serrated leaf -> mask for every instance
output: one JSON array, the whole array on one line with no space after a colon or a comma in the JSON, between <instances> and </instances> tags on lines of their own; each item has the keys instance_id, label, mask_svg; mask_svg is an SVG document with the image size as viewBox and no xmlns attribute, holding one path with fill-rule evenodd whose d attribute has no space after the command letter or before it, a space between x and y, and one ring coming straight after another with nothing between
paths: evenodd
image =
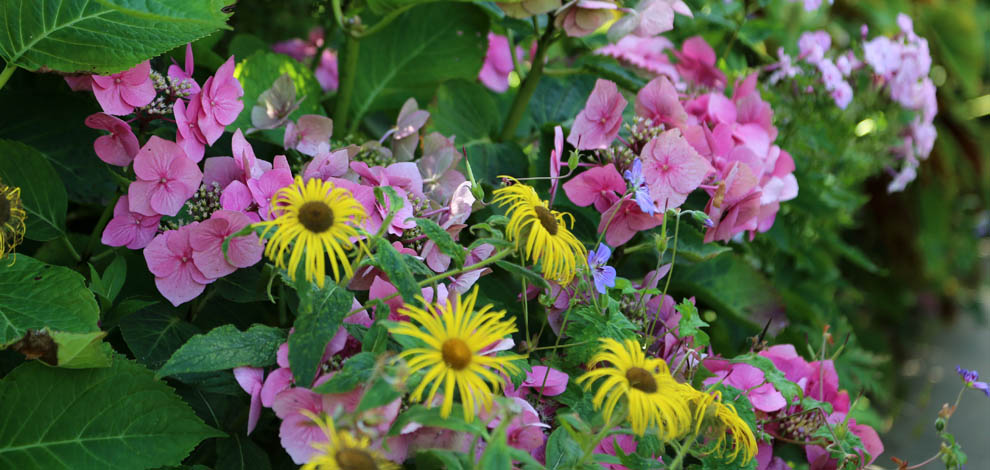
<instances>
[{"instance_id":1,"label":"serrated leaf","mask_svg":"<svg viewBox=\"0 0 990 470\"><path fill-rule=\"evenodd\" d=\"M224 0L99 0L89 1L53 0L35 0L31 2L4 2L0 7L0 22L8 28L8 33L0 36L0 55L7 62L32 71L44 68L64 72L86 72L107 74L127 69L142 61L159 55L173 48L195 40L221 28L226 28L227 15L220 10L225 6Z\"/></svg>"},{"instance_id":2,"label":"serrated leaf","mask_svg":"<svg viewBox=\"0 0 990 470\"><path fill-rule=\"evenodd\" d=\"M201 440L224 435L205 425L169 387L154 378L151 371L118 355L109 368L78 370L55 369L36 362L24 363L0 381L0 422L9 424L0 428L0 460L5 468L49 470L92 468L115 470L138 470L179 464Z\"/></svg>"},{"instance_id":3,"label":"serrated leaf","mask_svg":"<svg viewBox=\"0 0 990 470\"><path fill-rule=\"evenodd\" d=\"M24 209L27 213L25 237L32 240L45 241L60 237L65 231L65 221L67 206L67 197L65 189L58 175L45 157L36 149L15 141L0 139L0 155L5 155L0 160L0 181L9 186L20 187L21 198Z\"/></svg>"},{"instance_id":4,"label":"serrated leaf","mask_svg":"<svg viewBox=\"0 0 990 470\"><path fill-rule=\"evenodd\" d=\"M385 238L376 238L374 242L375 248L374 261L374 265L383 271L388 276L389 280L396 288L399 292L403 300L407 303L418 303L416 296L421 295L421 291L412 273L400 254Z\"/></svg>"},{"instance_id":5,"label":"serrated leaf","mask_svg":"<svg viewBox=\"0 0 990 470\"><path fill-rule=\"evenodd\" d=\"M99 331L97 324L99 311L94 295L84 284L84 278L76 272L64 267L48 265L24 255L18 255L13 264L0 263L0 346L5 346L20 339L29 330L39 330L46 327L53 331L73 333L87 333Z\"/></svg>"},{"instance_id":6,"label":"serrated leaf","mask_svg":"<svg viewBox=\"0 0 990 470\"><path fill-rule=\"evenodd\" d=\"M400 107L407 98L414 97L420 102L429 102L437 86L446 80L458 78L474 81L481 66L488 47L486 37L489 20L483 10L476 6L464 3L434 3L417 6L404 13L382 30L362 40L358 59L357 74L351 105L355 123L369 111Z\"/></svg>"},{"instance_id":7,"label":"serrated leaf","mask_svg":"<svg viewBox=\"0 0 990 470\"><path fill-rule=\"evenodd\" d=\"M224 325L214 329L207 333L193 336L173 354L157 373L158 378L182 373L219 371L242 366L264 367L275 363L277 349L285 339L285 332L280 329L257 324L242 332L232 325Z\"/></svg>"},{"instance_id":8,"label":"serrated leaf","mask_svg":"<svg viewBox=\"0 0 990 470\"><path fill-rule=\"evenodd\" d=\"M434 242L440 251L453 259L457 261L456 267L463 265L465 257L465 251L463 247L456 242L450 234L434 221L426 218L414 218L416 224L430 240Z\"/></svg>"},{"instance_id":9,"label":"serrated leaf","mask_svg":"<svg viewBox=\"0 0 990 470\"><path fill-rule=\"evenodd\" d=\"M709 343L709 335L700 328L709 326L709 324L701 319L696 306L690 300L685 300L676 306L676 310L682 314L678 324L678 332L681 337L694 337L694 347L704 346Z\"/></svg>"},{"instance_id":10,"label":"serrated leaf","mask_svg":"<svg viewBox=\"0 0 990 470\"><path fill-rule=\"evenodd\" d=\"M289 336L289 363L297 384L310 385L315 378L326 346L339 329L345 315L350 311L354 295L333 283L322 289L319 289L307 282L304 287L298 291L300 296L299 313L294 323L294 333Z\"/></svg>"},{"instance_id":11,"label":"serrated leaf","mask_svg":"<svg viewBox=\"0 0 990 470\"><path fill-rule=\"evenodd\" d=\"M57 363L60 368L79 369L108 367L111 365L113 352L109 344L102 342L107 332L75 333L69 333L56 331L51 333L52 338L57 346Z\"/></svg>"},{"instance_id":12,"label":"serrated leaf","mask_svg":"<svg viewBox=\"0 0 990 470\"><path fill-rule=\"evenodd\" d=\"M180 318L180 310L162 303L156 303L121 319L119 326L122 335L129 348L139 362L152 369L158 369L182 346L191 338L201 332L200 328Z\"/></svg>"},{"instance_id":13,"label":"serrated leaf","mask_svg":"<svg viewBox=\"0 0 990 470\"><path fill-rule=\"evenodd\" d=\"M526 280L531 284L542 289L549 289L550 287L549 283L539 274L527 268L514 263L502 260L494 262L497 266Z\"/></svg>"}]
</instances>

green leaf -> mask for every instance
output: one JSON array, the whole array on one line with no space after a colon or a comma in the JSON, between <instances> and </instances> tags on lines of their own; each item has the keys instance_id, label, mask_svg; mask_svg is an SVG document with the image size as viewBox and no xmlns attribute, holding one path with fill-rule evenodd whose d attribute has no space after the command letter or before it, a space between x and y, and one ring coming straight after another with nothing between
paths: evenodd
<instances>
[{"instance_id":1,"label":"green leaf","mask_svg":"<svg viewBox=\"0 0 990 470\"><path fill-rule=\"evenodd\" d=\"M785 398L789 403L793 403L796 397L799 401L803 395L801 387L786 378L783 372L778 369L769 358L751 352L731 358L730 362L735 363L742 363L750 365L759 369L764 373L766 381L773 385Z\"/></svg>"},{"instance_id":2,"label":"green leaf","mask_svg":"<svg viewBox=\"0 0 990 470\"><path fill-rule=\"evenodd\" d=\"M244 90L243 102L244 108L237 118L227 129L233 130L238 128L246 130L251 127L251 110L256 104L261 93L272 87L273 83L283 74L288 74L295 86L297 100L302 99L298 109L290 114L290 119L294 121L304 114L313 114L326 115L319 103L323 92L313 72L306 66L287 55L266 51L259 51L237 64L234 75L240 82ZM282 145L282 130L260 132L269 140L278 145Z\"/></svg>"},{"instance_id":3,"label":"green leaf","mask_svg":"<svg viewBox=\"0 0 990 470\"><path fill-rule=\"evenodd\" d=\"M471 464L466 455L460 452L443 449L423 449L417 451L412 460L413 464L412 468L421 469L463 470L472 468Z\"/></svg>"},{"instance_id":4,"label":"green leaf","mask_svg":"<svg viewBox=\"0 0 990 470\"><path fill-rule=\"evenodd\" d=\"M152 369L158 369L181 347L191 338L202 332L199 328L181 318L181 311L164 303L156 303L126 317L121 320L119 325L122 336L137 360L144 365Z\"/></svg>"},{"instance_id":5,"label":"green leaf","mask_svg":"<svg viewBox=\"0 0 990 470\"><path fill-rule=\"evenodd\" d=\"M573 468L584 454L583 450L571 437L564 427L560 427L551 433L546 445L546 466L547 470L560 469L568 469Z\"/></svg>"},{"instance_id":6,"label":"green leaf","mask_svg":"<svg viewBox=\"0 0 990 470\"><path fill-rule=\"evenodd\" d=\"M224 435L205 425L169 387L154 378L151 371L119 355L109 368L77 370L55 369L36 362L24 363L0 381L0 422L7 423L0 431L0 462L4 468L49 470L91 468L115 470L139 470L179 464L201 440Z\"/></svg>"},{"instance_id":7,"label":"green leaf","mask_svg":"<svg viewBox=\"0 0 990 470\"><path fill-rule=\"evenodd\" d=\"M384 406L394 401L402 396L402 392L383 377L379 377L367 388L354 412L358 414L371 409Z\"/></svg>"},{"instance_id":8,"label":"green leaf","mask_svg":"<svg viewBox=\"0 0 990 470\"><path fill-rule=\"evenodd\" d=\"M423 218L414 219L416 224L430 240L434 242L440 251L453 259L457 261L456 267L463 265L465 257L465 251L463 247L457 243L449 233L435 222L429 219Z\"/></svg>"},{"instance_id":9,"label":"green leaf","mask_svg":"<svg viewBox=\"0 0 990 470\"><path fill-rule=\"evenodd\" d=\"M142 61L159 55L175 47L197 39L226 26L227 15L220 11L227 3L222 0L101 0L88 1L51 0L35 0L31 2L4 2L0 7L0 23L6 24L7 34L0 36L0 56L7 62L34 72L42 67L60 72L87 72L107 74L127 69Z\"/></svg>"},{"instance_id":10,"label":"green leaf","mask_svg":"<svg viewBox=\"0 0 990 470\"><path fill-rule=\"evenodd\" d=\"M500 116L494 100L491 95L489 90L475 81L468 81L459 79L443 83L437 91L436 98L436 106L431 113L433 124L438 132L444 135L454 136L456 145L463 146L471 142L486 139L490 136L500 122Z\"/></svg>"},{"instance_id":11,"label":"green leaf","mask_svg":"<svg viewBox=\"0 0 990 470\"><path fill-rule=\"evenodd\" d=\"M73 369L79 369L109 367L111 365L113 352L109 344L102 342L107 332L76 333L56 332L50 334L57 347L57 363L58 367Z\"/></svg>"},{"instance_id":12,"label":"green leaf","mask_svg":"<svg viewBox=\"0 0 990 470\"><path fill-rule=\"evenodd\" d=\"M526 280L531 284L542 289L549 289L550 287L549 283L539 274L527 268L514 263L502 260L494 262L497 266Z\"/></svg>"},{"instance_id":13,"label":"green leaf","mask_svg":"<svg viewBox=\"0 0 990 470\"><path fill-rule=\"evenodd\" d=\"M725 312L742 321L748 322L755 328L752 317L762 315L773 314L779 310L780 301L777 293L773 286L760 271L756 269L740 256L733 253L724 253L704 262L676 267L676 274L671 281L673 290L693 293L706 305L710 305L721 314Z\"/></svg>"},{"instance_id":14,"label":"green leaf","mask_svg":"<svg viewBox=\"0 0 990 470\"><path fill-rule=\"evenodd\" d=\"M718 243L704 243L704 236L700 231L686 223L682 223L679 229L677 254L678 258L682 258L696 262L700 262L709 260L727 251L732 251L732 247Z\"/></svg>"},{"instance_id":15,"label":"green leaf","mask_svg":"<svg viewBox=\"0 0 990 470\"><path fill-rule=\"evenodd\" d=\"M566 122L574 118L584 107L585 103L593 88L597 78L593 75L576 75L565 78L553 77L542 77L530 102L527 111L535 126L540 127L546 124L557 124Z\"/></svg>"},{"instance_id":16,"label":"green leaf","mask_svg":"<svg viewBox=\"0 0 990 470\"><path fill-rule=\"evenodd\" d=\"M217 441L217 462L214 470L270 470L271 466L267 453L260 446L256 444L248 437L233 433L229 438Z\"/></svg>"},{"instance_id":17,"label":"green leaf","mask_svg":"<svg viewBox=\"0 0 990 470\"><path fill-rule=\"evenodd\" d=\"M468 145L465 149L465 156L470 163L475 176L479 182L485 182L492 185L497 184L499 175L509 175L518 174L521 169L528 168L528 160L519 145L513 142L503 142L501 143L479 143Z\"/></svg>"},{"instance_id":18,"label":"green leaf","mask_svg":"<svg viewBox=\"0 0 990 470\"><path fill-rule=\"evenodd\" d=\"M84 278L75 271L62 267L48 265L24 255L17 255L15 262L11 265L5 262L0 263L0 346L5 346L21 338L29 330L39 330L46 327L53 331L76 333L88 333L99 331L97 324L99 311L94 295L84 284Z\"/></svg>"},{"instance_id":19,"label":"green leaf","mask_svg":"<svg viewBox=\"0 0 990 470\"><path fill-rule=\"evenodd\" d=\"M495 470L510 470L513 468L508 445L504 426L500 426L489 441L479 460L479 468Z\"/></svg>"},{"instance_id":20,"label":"green leaf","mask_svg":"<svg viewBox=\"0 0 990 470\"><path fill-rule=\"evenodd\" d=\"M105 270L102 276L96 276L95 270L90 264L91 276L92 276L91 289L97 294L108 300L111 304L119 293L126 279L126 261L124 257L115 255L114 259Z\"/></svg>"},{"instance_id":21,"label":"green leaf","mask_svg":"<svg viewBox=\"0 0 990 470\"><path fill-rule=\"evenodd\" d=\"M709 324L700 318L697 308L690 300L684 300L682 303L676 306L676 310L682 314L678 324L678 332L681 337L693 337L695 347L708 345L709 341L709 335L700 328L709 326Z\"/></svg>"},{"instance_id":22,"label":"green leaf","mask_svg":"<svg viewBox=\"0 0 990 470\"><path fill-rule=\"evenodd\" d=\"M414 405L398 416L388 433L389 437L396 435L410 422L415 422L428 427L437 427L462 432L466 432L482 436L487 434L484 424L476 420L468 424L463 418L463 410L460 404L454 403L449 417L441 417L439 407L428 408L422 405Z\"/></svg>"},{"instance_id":23,"label":"green leaf","mask_svg":"<svg viewBox=\"0 0 990 470\"><path fill-rule=\"evenodd\" d=\"M239 269L233 273L217 280L214 285L220 296L235 303L246 303L262 301L268 301L268 276L271 271L265 269L262 273L255 269Z\"/></svg>"},{"instance_id":24,"label":"green leaf","mask_svg":"<svg viewBox=\"0 0 990 470\"><path fill-rule=\"evenodd\" d=\"M313 389L313 392L334 394L345 393L352 391L359 385L367 382L371 375L377 360L376 355L369 352L361 352L351 357L345 361L341 370L335 374L327 381Z\"/></svg>"},{"instance_id":25,"label":"green leaf","mask_svg":"<svg viewBox=\"0 0 990 470\"><path fill-rule=\"evenodd\" d=\"M344 317L351 309L354 295L333 283L320 290L310 283L305 283L305 287L299 290L299 313L294 323L294 333L289 336L289 363L297 384L308 385L312 383L318 371L324 350L332 337L337 333Z\"/></svg>"},{"instance_id":26,"label":"green leaf","mask_svg":"<svg viewBox=\"0 0 990 470\"><path fill-rule=\"evenodd\" d=\"M374 264L386 274L391 282L395 286L406 303L418 303L416 296L421 295L421 291L412 273L398 251L384 238L376 238L374 242L375 247Z\"/></svg>"},{"instance_id":27,"label":"green leaf","mask_svg":"<svg viewBox=\"0 0 990 470\"><path fill-rule=\"evenodd\" d=\"M0 159L0 181L9 186L19 187L23 206L27 214L25 237L32 240L45 241L60 237L65 231L65 219L67 207L67 197L65 189L55 170L42 154L35 149L19 142L0 139L0 154L5 157Z\"/></svg>"},{"instance_id":28,"label":"green leaf","mask_svg":"<svg viewBox=\"0 0 990 470\"><path fill-rule=\"evenodd\" d=\"M182 373L218 371L243 366L265 367L275 363L277 350L281 343L285 341L285 334L283 330L262 325L254 325L244 332L239 331L234 325L224 325L214 329L207 333L193 336L173 354L157 373L158 378Z\"/></svg>"},{"instance_id":29,"label":"green leaf","mask_svg":"<svg viewBox=\"0 0 990 470\"><path fill-rule=\"evenodd\" d=\"M572 307L565 333L573 338L571 342L578 345L568 347L567 362L576 366L585 364L600 347L600 338L610 338L620 341L633 337L637 328L625 315L618 311L612 311L606 316L599 314L593 307L586 305Z\"/></svg>"},{"instance_id":30,"label":"green leaf","mask_svg":"<svg viewBox=\"0 0 990 470\"><path fill-rule=\"evenodd\" d=\"M418 6L404 13L381 31L361 40L357 69L357 77L351 103L355 122L368 112L392 108L397 109L410 97L414 97L420 102L430 102L438 85L447 80L459 78L474 80L480 70L487 48L488 17L480 7L465 3L432 3Z\"/></svg>"}]
</instances>

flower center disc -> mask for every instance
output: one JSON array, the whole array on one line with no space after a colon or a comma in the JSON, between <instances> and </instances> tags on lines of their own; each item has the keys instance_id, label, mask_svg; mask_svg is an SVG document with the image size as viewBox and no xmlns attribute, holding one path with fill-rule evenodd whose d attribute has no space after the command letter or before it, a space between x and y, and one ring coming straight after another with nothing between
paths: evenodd
<instances>
[{"instance_id":1,"label":"flower center disc","mask_svg":"<svg viewBox=\"0 0 990 470\"><path fill-rule=\"evenodd\" d=\"M467 367L471 361L472 353L464 341L456 338L452 338L445 341L442 346L442 356L445 362L452 368L456 370L461 370Z\"/></svg>"},{"instance_id":2,"label":"flower center disc","mask_svg":"<svg viewBox=\"0 0 990 470\"><path fill-rule=\"evenodd\" d=\"M653 376L645 369L637 367L628 369L625 375L631 387L647 393L655 393L658 388L657 384Z\"/></svg>"},{"instance_id":3,"label":"flower center disc","mask_svg":"<svg viewBox=\"0 0 990 470\"><path fill-rule=\"evenodd\" d=\"M332 227L334 220L334 215L332 210L326 203L319 201L310 201L303 204L298 211L298 218L301 224L308 230L315 233L321 233Z\"/></svg>"},{"instance_id":4,"label":"flower center disc","mask_svg":"<svg viewBox=\"0 0 990 470\"><path fill-rule=\"evenodd\" d=\"M372 456L363 450L348 448L340 450L336 453L335 458L338 465L341 470L377 470L377 466Z\"/></svg>"},{"instance_id":5,"label":"flower center disc","mask_svg":"<svg viewBox=\"0 0 990 470\"><path fill-rule=\"evenodd\" d=\"M555 217L553 215L549 210L542 206L535 206L534 210L542 226L552 235L556 235L558 231L558 224Z\"/></svg>"}]
</instances>

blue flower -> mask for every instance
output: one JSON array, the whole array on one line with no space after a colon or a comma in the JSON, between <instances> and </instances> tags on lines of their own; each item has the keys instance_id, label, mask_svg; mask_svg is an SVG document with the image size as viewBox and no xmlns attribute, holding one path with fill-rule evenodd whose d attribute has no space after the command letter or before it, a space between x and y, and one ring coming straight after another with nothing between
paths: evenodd
<instances>
[{"instance_id":1,"label":"blue flower","mask_svg":"<svg viewBox=\"0 0 990 470\"><path fill-rule=\"evenodd\" d=\"M964 383L968 388L972 388L983 391L990 398L990 386L987 382L977 381L979 377L978 371L974 370L973 371L967 370L957 366L956 370L962 379Z\"/></svg>"},{"instance_id":2,"label":"blue flower","mask_svg":"<svg viewBox=\"0 0 990 470\"><path fill-rule=\"evenodd\" d=\"M632 167L624 172L624 177L631 185L635 193L635 199L642 212L652 216L656 213L655 205L646 184L642 169L642 164L639 158L635 158L632 164Z\"/></svg>"},{"instance_id":3,"label":"blue flower","mask_svg":"<svg viewBox=\"0 0 990 470\"><path fill-rule=\"evenodd\" d=\"M616 270L612 267L606 265L611 255L611 250L604 244L600 244L597 250L590 250L588 256L588 263L591 269L595 286L597 291L604 295L607 291L607 287L614 287L616 279Z\"/></svg>"}]
</instances>

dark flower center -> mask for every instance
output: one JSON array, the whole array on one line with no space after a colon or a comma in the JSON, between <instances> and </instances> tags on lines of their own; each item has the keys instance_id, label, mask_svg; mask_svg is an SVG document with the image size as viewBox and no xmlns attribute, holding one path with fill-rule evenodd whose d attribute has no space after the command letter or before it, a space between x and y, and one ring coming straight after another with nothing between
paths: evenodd
<instances>
[{"instance_id":1,"label":"dark flower center","mask_svg":"<svg viewBox=\"0 0 990 470\"><path fill-rule=\"evenodd\" d=\"M10 220L11 216L11 204L9 200L0 191L0 227Z\"/></svg>"},{"instance_id":2,"label":"dark flower center","mask_svg":"<svg viewBox=\"0 0 990 470\"><path fill-rule=\"evenodd\" d=\"M298 218L301 224L308 230L315 233L321 233L332 227L334 220L334 215L332 209L325 203L321 201L310 201L303 204L298 211Z\"/></svg>"},{"instance_id":3,"label":"dark flower center","mask_svg":"<svg viewBox=\"0 0 990 470\"><path fill-rule=\"evenodd\" d=\"M655 393L658 388L656 381L650 372L640 367L633 367L628 369L625 375L631 387L647 393Z\"/></svg>"},{"instance_id":4,"label":"dark flower center","mask_svg":"<svg viewBox=\"0 0 990 470\"><path fill-rule=\"evenodd\" d=\"M445 341L442 346L442 356L444 361L452 368L456 370L461 370L467 367L471 361L472 354L466 343L462 339L452 338Z\"/></svg>"},{"instance_id":5,"label":"dark flower center","mask_svg":"<svg viewBox=\"0 0 990 470\"><path fill-rule=\"evenodd\" d=\"M359 449L349 448L345 448L336 453L335 458L338 465L341 470L377 470L378 468L373 457L365 451Z\"/></svg>"},{"instance_id":6,"label":"dark flower center","mask_svg":"<svg viewBox=\"0 0 990 470\"><path fill-rule=\"evenodd\" d=\"M535 206L534 210L542 226L552 235L556 235L558 231L558 224L556 219L548 209L542 206Z\"/></svg>"}]
</instances>

